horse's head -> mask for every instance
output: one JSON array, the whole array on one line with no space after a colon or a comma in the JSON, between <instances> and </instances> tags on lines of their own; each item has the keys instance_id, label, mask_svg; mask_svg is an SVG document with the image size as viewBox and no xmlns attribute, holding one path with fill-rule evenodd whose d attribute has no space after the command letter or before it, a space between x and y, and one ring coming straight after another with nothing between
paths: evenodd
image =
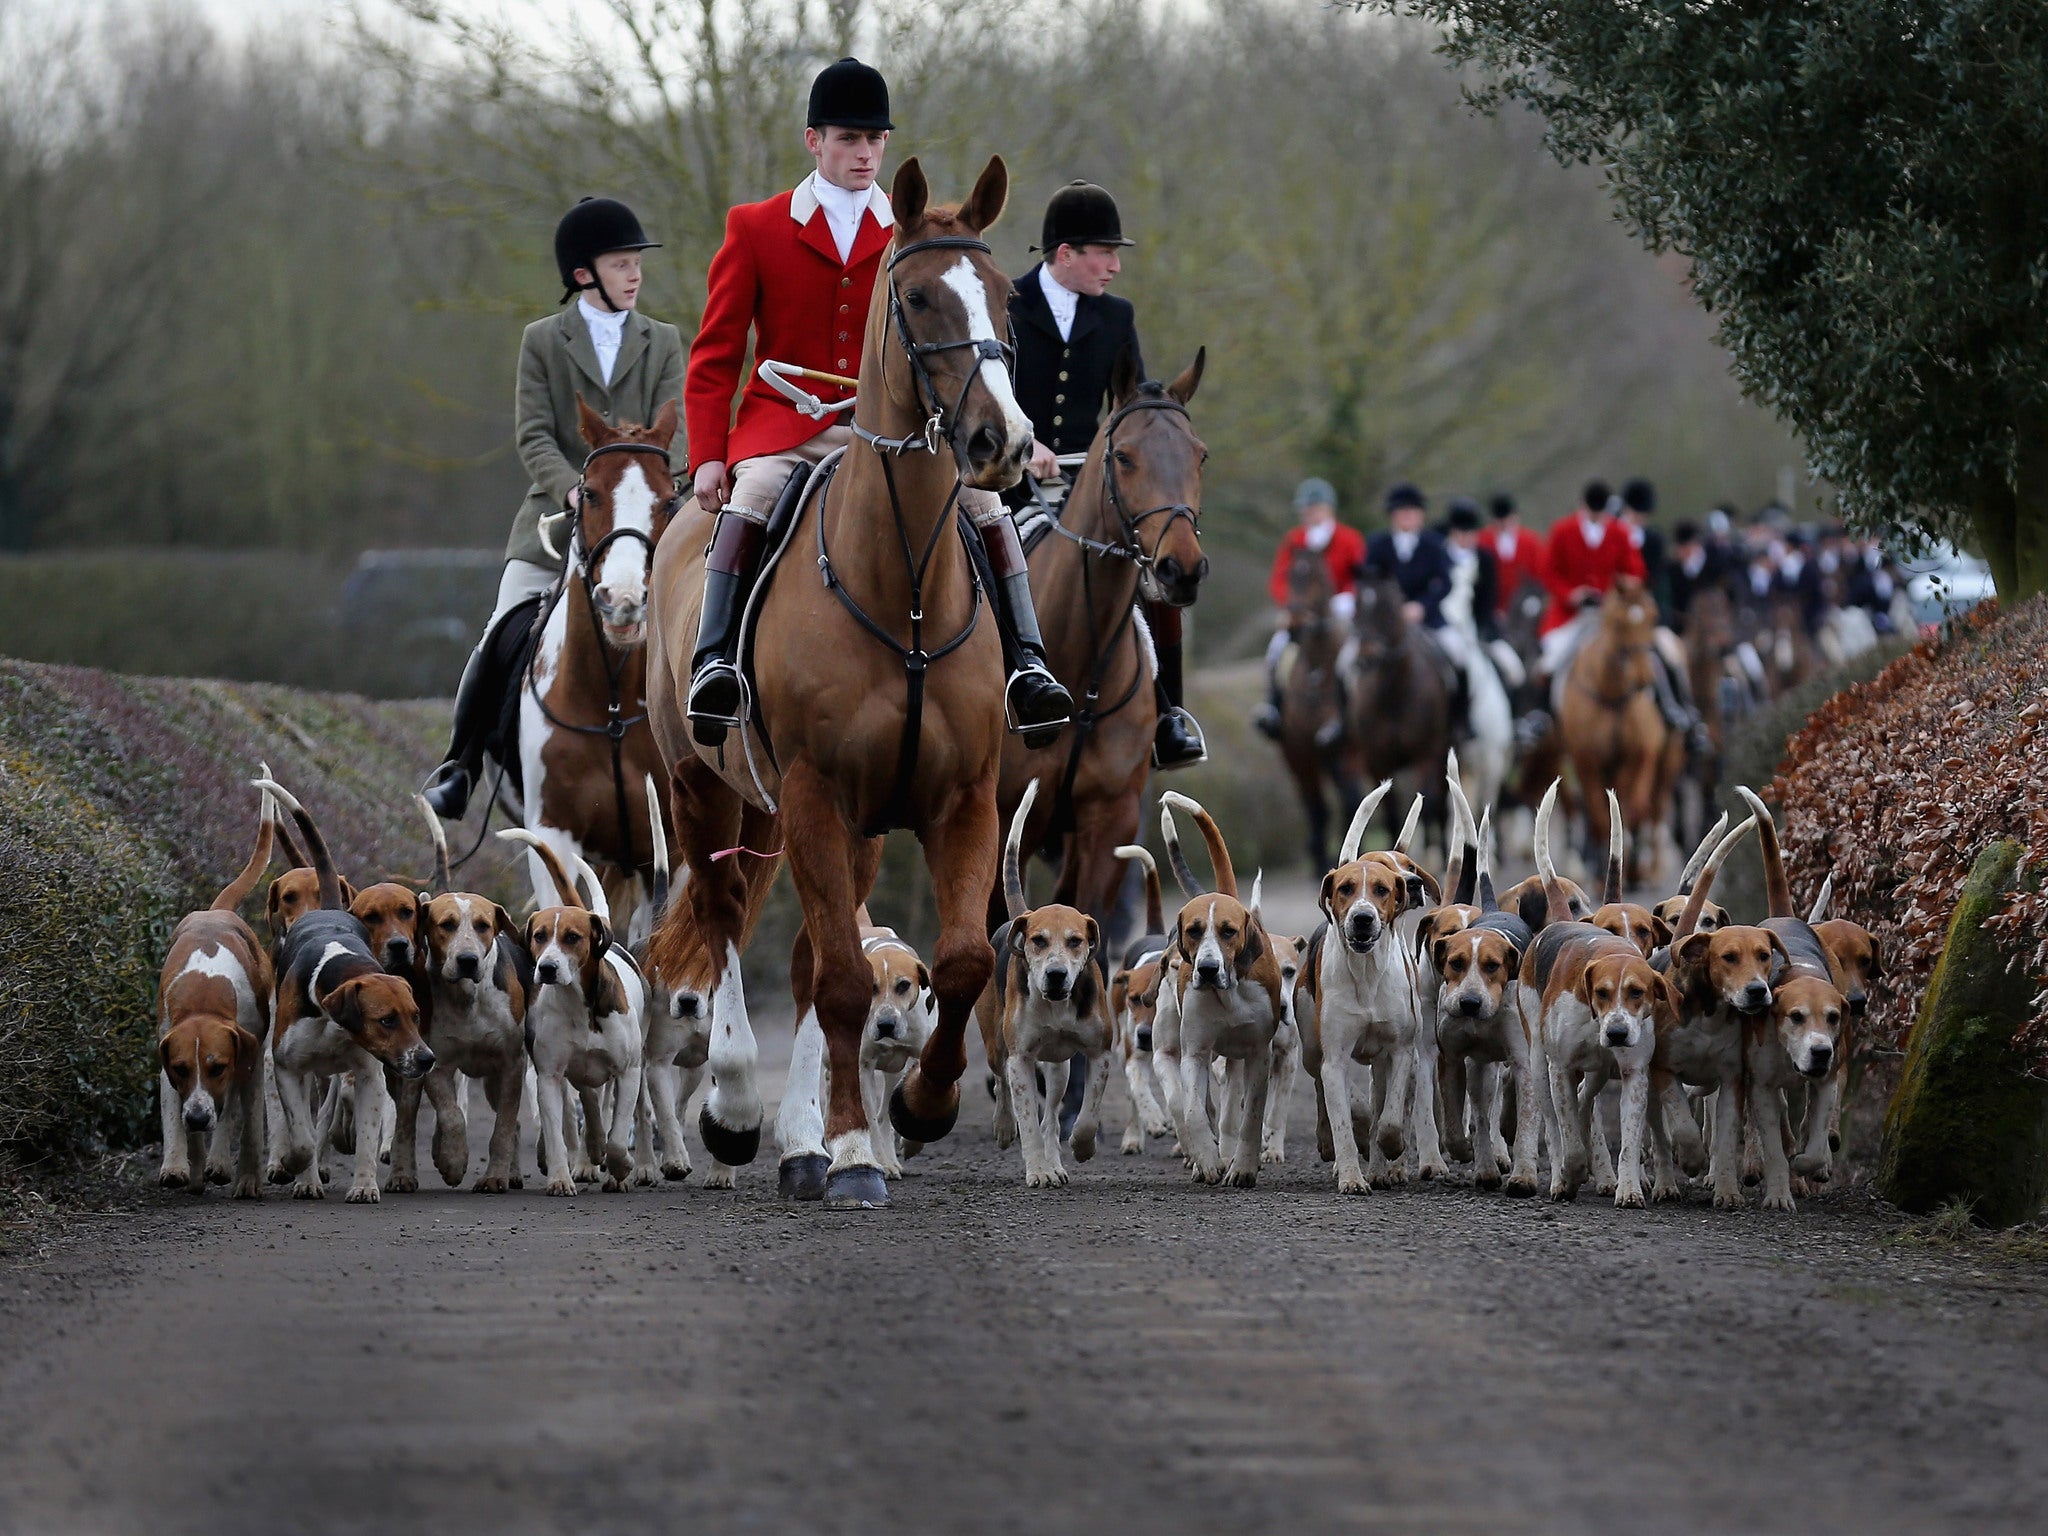
<instances>
[{"instance_id":1,"label":"horse's head","mask_svg":"<svg viewBox=\"0 0 2048 1536\"><path fill-rule=\"evenodd\" d=\"M1398 583L1387 577L1362 578L1357 585L1354 624L1356 634L1355 659L1359 664L1375 664L1400 651L1406 642L1408 625L1402 611L1403 597Z\"/></svg>"},{"instance_id":2,"label":"horse's head","mask_svg":"<svg viewBox=\"0 0 2048 1536\"><path fill-rule=\"evenodd\" d=\"M1287 574L1288 607L1290 626L1298 630L1320 625L1326 621L1332 594L1327 562L1322 553L1301 544L1292 551Z\"/></svg>"},{"instance_id":3,"label":"horse's head","mask_svg":"<svg viewBox=\"0 0 2048 1536\"><path fill-rule=\"evenodd\" d=\"M1643 581L1634 576L1625 574L1617 577L1601 604L1601 629L1619 644L1632 648L1642 648L1652 643L1659 612Z\"/></svg>"},{"instance_id":4,"label":"horse's head","mask_svg":"<svg viewBox=\"0 0 2048 1536\"><path fill-rule=\"evenodd\" d=\"M1137 547L1145 597L1181 608L1193 604L1208 570L1198 531L1202 472L1208 454L1185 409L1201 381L1207 352L1203 348L1185 372L1166 384L1140 381L1135 355L1126 347L1113 366L1110 414L1103 435L1105 489L1112 513L1120 520L1124 539Z\"/></svg>"},{"instance_id":5,"label":"horse's head","mask_svg":"<svg viewBox=\"0 0 2048 1536\"><path fill-rule=\"evenodd\" d=\"M904 433L932 421L951 448L964 484L999 491L1017 482L1034 439L1031 424L1016 400L1010 376L1007 305L1011 287L980 236L1000 216L1009 189L1004 161L993 156L966 201L956 209L930 205L928 183L915 156L900 167L891 192L897 235L886 274L893 321L883 329L871 314L865 355L880 357L893 424L881 428L885 435Z\"/></svg>"},{"instance_id":6,"label":"horse's head","mask_svg":"<svg viewBox=\"0 0 2048 1536\"><path fill-rule=\"evenodd\" d=\"M608 424L578 395L580 432L591 451L584 466L573 556L609 643L624 649L642 644L646 631L648 577L653 548L666 529L679 499L667 452L678 425L676 401L665 401L651 426Z\"/></svg>"}]
</instances>

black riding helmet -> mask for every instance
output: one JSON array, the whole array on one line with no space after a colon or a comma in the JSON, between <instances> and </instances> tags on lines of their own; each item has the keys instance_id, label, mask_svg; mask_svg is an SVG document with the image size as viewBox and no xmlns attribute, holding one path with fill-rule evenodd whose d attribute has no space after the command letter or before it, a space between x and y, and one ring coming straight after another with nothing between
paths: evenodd
<instances>
[{"instance_id":1,"label":"black riding helmet","mask_svg":"<svg viewBox=\"0 0 2048 1536\"><path fill-rule=\"evenodd\" d=\"M809 98L807 124L810 128L841 127L866 131L887 131L893 129L887 83L879 71L849 55L824 69L814 80Z\"/></svg>"},{"instance_id":2,"label":"black riding helmet","mask_svg":"<svg viewBox=\"0 0 2048 1536\"><path fill-rule=\"evenodd\" d=\"M591 270L594 286L607 309L618 311L596 273L596 260L611 252L659 248L660 243L648 239L633 210L615 199L585 197L567 212L558 223L554 239L555 254L565 290L561 302L565 303L583 288L573 276L578 267Z\"/></svg>"},{"instance_id":3,"label":"black riding helmet","mask_svg":"<svg viewBox=\"0 0 2048 1536\"><path fill-rule=\"evenodd\" d=\"M1089 245L1130 246L1136 244L1122 234L1119 211L1112 195L1102 187L1076 179L1055 193L1046 207L1038 250L1050 256L1062 243L1078 248Z\"/></svg>"}]
</instances>

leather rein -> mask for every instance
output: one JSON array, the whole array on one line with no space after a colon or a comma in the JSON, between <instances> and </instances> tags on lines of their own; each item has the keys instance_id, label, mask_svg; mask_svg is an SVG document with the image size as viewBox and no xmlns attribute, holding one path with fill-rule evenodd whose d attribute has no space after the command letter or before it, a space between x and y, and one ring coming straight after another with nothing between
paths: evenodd
<instances>
[{"instance_id":1,"label":"leather rein","mask_svg":"<svg viewBox=\"0 0 2048 1536\"><path fill-rule=\"evenodd\" d=\"M635 539L645 547L651 573L655 540L648 533L636 528L615 528L594 545L586 547L583 534L588 469L592 463L605 454L628 453L657 455L667 464L668 450L653 443L618 441L594 447L586 457L579 476L577 509L573 523L569 564L583 588L586 607L607 678L607 718L603 724L587 725L565 720L556 714L539 690L532 660L527 664L527 689L548 722L571 733L608 738L622 863L627 869L638 868L623 768L623 741L630 730L648 719L644 698L639 714L625 715L620 683L629 652L615 649L606 638L595 598L596 573L613 544L623 539ZM566 576L554 585L536 623L536 635L543 633L553 610L567 590ZM673 515L685 494L672 480L672 496L656 513Z\"/></svg>"}]
</instances>

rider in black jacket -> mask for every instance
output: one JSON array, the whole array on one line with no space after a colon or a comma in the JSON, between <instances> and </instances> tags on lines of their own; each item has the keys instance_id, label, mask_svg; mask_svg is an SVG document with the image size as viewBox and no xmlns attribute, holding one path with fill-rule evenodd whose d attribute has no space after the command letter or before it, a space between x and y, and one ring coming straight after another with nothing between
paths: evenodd
<instances>
[{"instance_id":1,"label":"rider in black jacket","mask_svg":"<svg viewBox=\"0 0 2048 1536\"><path fill-rule=\"evenodd\" d=\"M1106 190L1078 180L1057 192L1046 209L1039 249L1044 259L1015 282L1009 310L1016 344L1015 387L1020 404L1033 423L1035 440L1028 474L1045 482L1059 477L1058 455L1085 453L1093 443L1118 357L1128 348L1139 377L1144 376L1132 304L1105 291L1120 269L1120 249L1134 243L1122 235L1118 209ZM1207 756L1202 731L1184 707L1181 614L1169 605L1146 602L1143 608L1157 654L1159 719L1153 749L1154 765L1162 771L1200 762Z\"/></svg>"}]
</instances>

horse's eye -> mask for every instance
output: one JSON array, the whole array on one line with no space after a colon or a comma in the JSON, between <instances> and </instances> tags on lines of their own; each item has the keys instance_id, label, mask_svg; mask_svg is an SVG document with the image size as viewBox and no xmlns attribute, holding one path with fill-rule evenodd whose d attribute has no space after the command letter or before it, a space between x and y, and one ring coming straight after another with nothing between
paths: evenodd
<instances>
[{"instance_id":1,"label":"horse's eye","mask_svg":"<svg viewBox=\"0 0 2048 1536\"><path fill-rule=\"evenodd\" d=\"M904 296L904 303L910 309L921 312L928 308L928 301L922 290L913 288L907 291Z\"/></svg>"},{"instance_id":2,"label":"horse's eye","mask_svg":"<svg viewBox=\"0 0 2048 1536\"><path fill-rule=\"evenodd\" d=\"M1113 456L1118 467L1128 470L1134 468L1134 463L1124 450L1118 448Z\"/></svg>"}]
</instances>

